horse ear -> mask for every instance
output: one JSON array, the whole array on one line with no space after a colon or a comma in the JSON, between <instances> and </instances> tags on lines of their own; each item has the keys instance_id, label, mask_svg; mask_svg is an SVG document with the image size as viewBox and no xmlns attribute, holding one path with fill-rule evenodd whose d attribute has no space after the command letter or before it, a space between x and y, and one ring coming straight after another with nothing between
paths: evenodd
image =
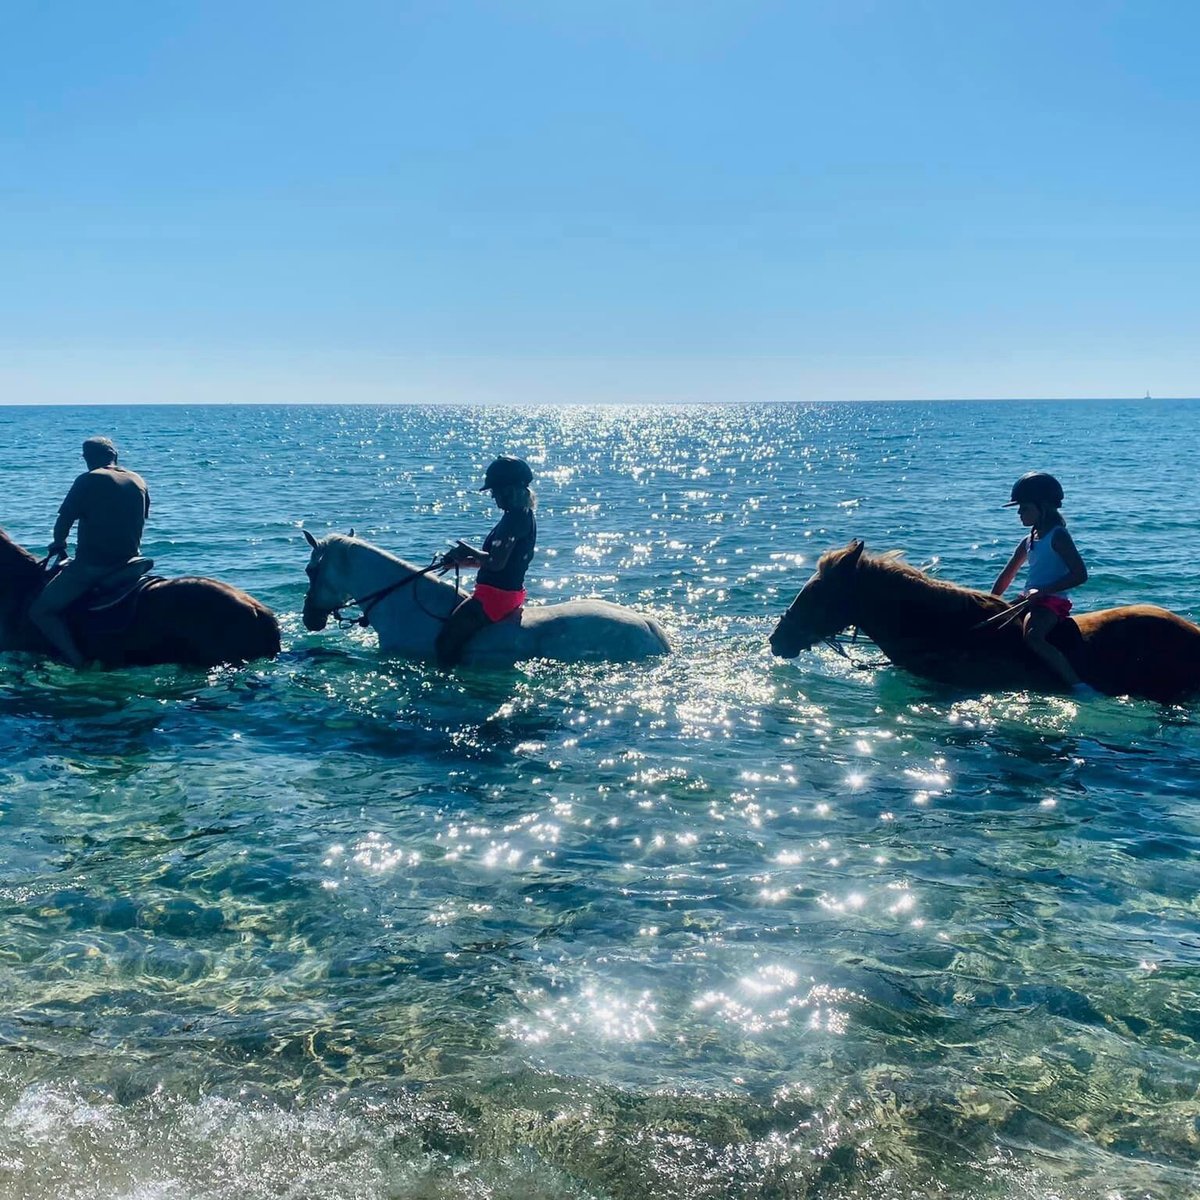
<instances>
[{"instance_id":1,"label":"horse ear","mask_svg":"<svg viewBox=\"0 0 1200 1200\"><path fill-rule=\"evenodd\" d=\"M852 569L856 567L863 554L866 545L862 539L854 539L847 546L843 564L848 569Z\"/></svg>"},{"instance_id":2,"label":"horse ear","mask_svg":"<svg viewBox=\"0 0 1200 1200\"><path fill-rule=\"evenodd\" d=\"M355 537L355 531L353 527L350 527L348 535L350 537Z\"/></svg>"},{"instance_id":3,"label":"horse ear","mask_svg":"<svg viewBox=\"0 0 1200 1200\"><path fill-rule=\"evenodd\" d=\"M303 532L306 540L310 546L315 549L318 543L314 536L305 528Z\"/></svg>"}]
</instances>

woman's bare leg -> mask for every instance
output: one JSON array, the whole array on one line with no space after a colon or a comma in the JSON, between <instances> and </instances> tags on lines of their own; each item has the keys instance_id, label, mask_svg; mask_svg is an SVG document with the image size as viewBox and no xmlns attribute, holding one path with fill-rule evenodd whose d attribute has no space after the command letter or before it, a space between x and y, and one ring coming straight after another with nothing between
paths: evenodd
<instances>
[{"instance_id":1,"label":"woman's bare leg","mask_svg":"<svg viewBox=\"0 0 1200 1200\"><path fill-rule=\"evenodd\" d=\"M448 668L460 662L468 641L479 629L491 623L479 601L471 596L465 600L454 610L437 636L435 649L439 667Z\"/></svg>"}]
</instances>

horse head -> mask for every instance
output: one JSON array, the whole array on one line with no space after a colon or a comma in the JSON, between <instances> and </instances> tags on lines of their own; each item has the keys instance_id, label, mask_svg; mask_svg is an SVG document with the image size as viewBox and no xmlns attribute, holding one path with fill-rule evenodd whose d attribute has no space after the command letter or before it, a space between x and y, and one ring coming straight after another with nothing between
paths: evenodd
<instances>
[{"instance_id":1,"label":"horse head","mask_svg":"<svg viewBox=\"0 0 1200 1200\"><path fill-rule=\"evenodd\" d=\"M28 601L48 577L45 570L47 560L41 561L10 538L4 530L0 528L0 591L5 599L12 598Z\"/></svg>"},{"instance_id":2,"label":"horse head","mask_svg":"<svg viewBox=\"0 0 1200 1200\"><path fill-rule=\"evenodd\" d=\"M48 560L39 560L32 554L10 538L4 530L0 529L0 649L25 649L29 628L27 614L30 603L50 577L46 570Z\"/></svg>"},{"instance_id":3,"label":"horse head","mask_svg":"<svg viewBox=\"0 0 1200 1200\"><path fill-rule=\"evenodd\" d=\"M771 649L776 656L790 658L820 642L832 637L854 622L853 612L855 572L864 551L864 541L855 539L842 549L825 553L818 562L817 570L800 591L770 636Z\"/></svg>"},{"instance_id":4,"label":"horse head","mask_svg":"<svg viewBox=\"0 0 1200 1200\"><path fill-rule=\"evenodd\" d=\"M303 623L306 629L316 632L324 629L332 612L350 602L352 598L344 585L338 581L338 548L333 538L317 539L307 530L303 533L312 551L309 562L305 569L309 582L303 606Z\"/></svg>"}]
</instances>

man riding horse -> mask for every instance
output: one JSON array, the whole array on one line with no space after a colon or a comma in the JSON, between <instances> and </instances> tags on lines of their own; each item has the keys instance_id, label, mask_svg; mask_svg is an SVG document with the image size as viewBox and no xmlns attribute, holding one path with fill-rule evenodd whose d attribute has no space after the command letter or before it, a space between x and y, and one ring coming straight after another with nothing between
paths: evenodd
<instances>
[{"instance_id":1,"label":"man riding horse","mask_svg":"<svg viewBox=\"0 0 1200 1200\"><path fill-rule=\"evenodd\" d=\"M149 513L150 501L147 485L139 475L118 465L118 451L109 437L89 437L81 447L88 470L77 477L61 505L48 552L50 556L65 557L70 529L78 521L76 556L48 581L29 609L30 619L63 658L77 668L86 663L64 618L65 611L106 576L138 555L144 524Z\"/></svg>"}]
</instances>

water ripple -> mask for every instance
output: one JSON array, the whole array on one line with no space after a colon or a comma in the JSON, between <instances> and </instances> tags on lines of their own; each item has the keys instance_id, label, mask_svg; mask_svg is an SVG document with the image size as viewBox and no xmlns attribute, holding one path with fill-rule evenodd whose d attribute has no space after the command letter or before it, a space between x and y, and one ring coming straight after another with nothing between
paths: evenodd
<instances>
[{"instance_id":1,"label":"water ripple","mask_svg":"<svg viewBox=\"0 0 1200 1200\"><path fill-rule=\"evenodd\" d=\"M1029 422L1053 425L1065 463L1089 463L1071 482L1073 529L1094 567L1090 605L1148 596L1194 614L1195 580L1186 556L1200 505L1181 474L1200 435L1200 410L1177 406L1172 445L1140 437L1130 458L1124 410L1090 407L888 405L656 409L161 409L0 411L0 425L28 450L6 520L19 539L41 543L77 437L110 428L156 491L147 549L167 571L215 573L253 590L282 612L286 653L245 671L76 673L15 656L0 664L0 905L7 935L0 951L0 1189L21 1196L741 1196L1188 1197L1200 1165L1200 937L1196 937L1200 770L1191 712L1113 701L1082 709L1060 698L958 694L820 650L790 665L771 658L764 638L821 551L858 534L966 582L990 582L1020 532L992 503L1027 465ZM668 626L677 653L651 666L522 665L514 671L446 676L426 666L380 660L367 630L308 635L298 621L306 553L300 530L349 527L412 558L486 529L490 514L473 481L499 449L526 454L537 465L542 539L530 584L536 601L594 594L647 608ZM1178 482L1170 507L1112 505L1135 473Z\"/></svg>"}]
</instances>

